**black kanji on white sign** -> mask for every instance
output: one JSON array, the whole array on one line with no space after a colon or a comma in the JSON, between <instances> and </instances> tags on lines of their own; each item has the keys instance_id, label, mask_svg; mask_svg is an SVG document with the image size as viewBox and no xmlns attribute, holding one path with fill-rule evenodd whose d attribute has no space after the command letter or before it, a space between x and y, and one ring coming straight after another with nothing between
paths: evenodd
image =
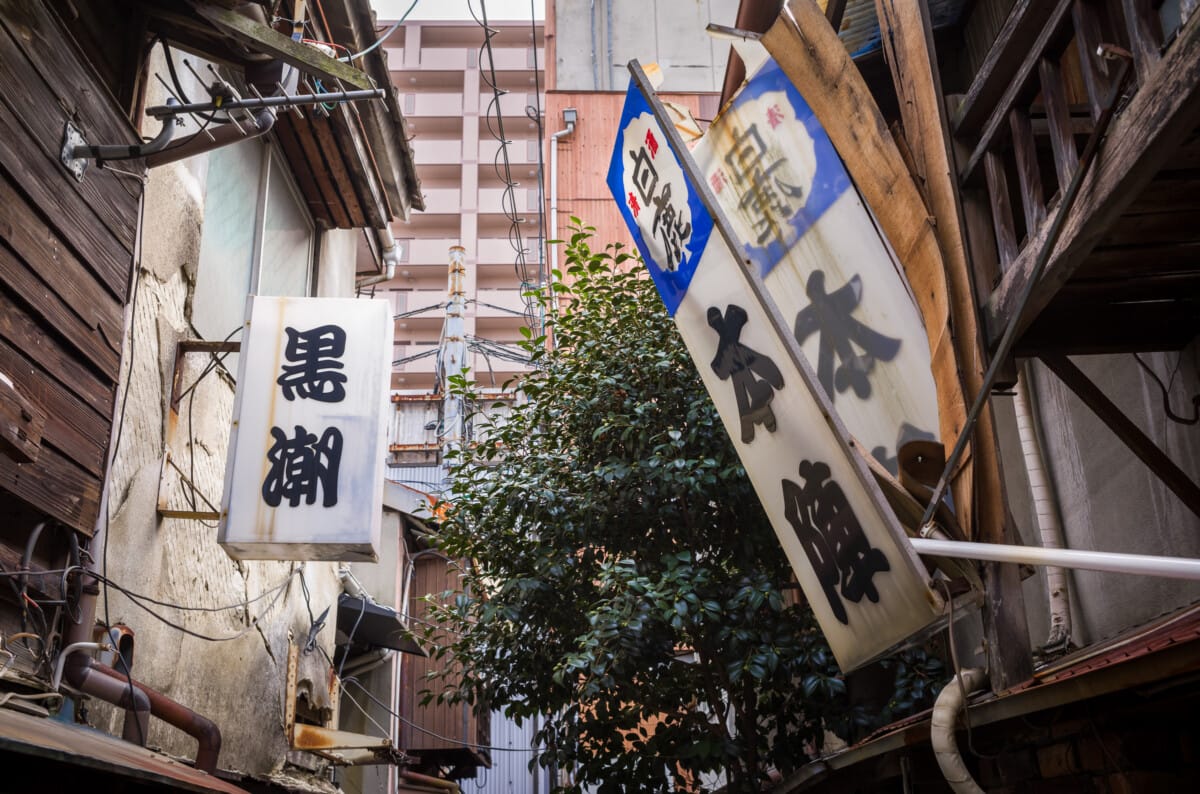
<instances>
[{"instance_id":1,"label":"black kanji on white sign","mask_svg":"<svg viewBox=\"0 0 1200 794\"><path fill-rule=\"evenodd\" d=\"M804 460L799 464L799 474L804 482L803 487L788 479L781 480L785 507L785 517L792 526L825 593L835 617L843 624L850 624L842 598L858 604L865 595L873 604L879 601L879 593L873 582L873 575L890 570L889 562L881 550L872 547L840 486L830 478L830 467L824 462Z\"/></svg>"},{"instance_id":2,"label":"black kanji on white sign","mask_svg":"<svg viewBox=\"0 0 1200 794\"><path fill-rule=\"evenodd\" d=\"M805 291L811 303L797 314L794 327L794 337L801 345L813 333L820 334L817 370L818 379L831 401L835 399L835 393L842 393L851 387L859 398L866 399L872 394L869 376L877 360L890 361L900 352L901 340L885 336L852 317L851 313L860 303L863 284L856 274L843 286L831 293L825 292L825 274L817 269L810 275ZM842 363L834 369L834 356ZM852 344L863 350L862 354L856 353Z\"/></svg>"},{"instance_id":3,"label":"black kanji on white sign","mask_svg":"<svg viewBox=\"0 0 1200 794\"><path fill-rule=\"evenodd\" d=\"M304 331L289 327L285 329L288 338L284 354L289 363L282 366L282 374L276 379L286 400L293 401L296 397L324 402L341 402L345 397L346 375L340 372L345 366L339 359L345 354L346 335L344 329L336 325L326 325Z\"/></svg>"},{"instance_id":4,"label":"black kanji on white sign","mask_svg":"<svg viewBox=\"0 0 1200 794\"><path fill-rule=\"evenodd\" d=\"M777 389L781 389L784 384L781 372L771 359L740 342L741 332L748 319L747 313L741 306L730 304L723 315L715 305L707 310L708 324L718 333L717 351L711 363L712 370L721 380L730 379L734 390L741 423L741 438L744 443L751 443L755 436L755 425L762 424L768 432L775 432L776 420L771 405Z\"/></svg>"},{"instance_id":5,"label":"black kanji on white sign","mask_svg":"<svg viewBox=\"0 0 1200 794\"><path fill-rule=\"evenodd\" d=\"M320 491L323 507L336 506L338 499L338 479L343 439L340 430L334 427L327 428L318 440L317 434L308 432L303 426L295 425L295 436L290 437L277 426L270 429L275 441L266 456L271 466L262 487L262 495L265 502L272 507L277 507L286 499L291 507L297 507L303 499L308 506L314 504Z\"/></svg>"}]
</instances>

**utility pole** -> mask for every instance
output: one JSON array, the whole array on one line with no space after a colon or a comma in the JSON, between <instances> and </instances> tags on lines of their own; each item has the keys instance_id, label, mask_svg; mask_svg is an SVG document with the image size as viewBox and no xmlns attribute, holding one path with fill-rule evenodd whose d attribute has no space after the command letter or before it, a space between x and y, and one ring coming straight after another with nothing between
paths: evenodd
<instances>
[{"instance_id":1,"label":"utility pole","mask_svg":"<svg viewBox=\"0 0 1200 794\"><path fill-rule=\"evenodd\" d=\"M464 284L465 274L465 248L459 245L449 247L448 298L446 308L445 331L441 346L441 385L443 396L442 435L443 468L448 455L451 451L460 449L464 438L464 415L462 398L452 393L451 378L463 374L467 350L464 318L465 300Z\"/></svg>"}]
</instances>

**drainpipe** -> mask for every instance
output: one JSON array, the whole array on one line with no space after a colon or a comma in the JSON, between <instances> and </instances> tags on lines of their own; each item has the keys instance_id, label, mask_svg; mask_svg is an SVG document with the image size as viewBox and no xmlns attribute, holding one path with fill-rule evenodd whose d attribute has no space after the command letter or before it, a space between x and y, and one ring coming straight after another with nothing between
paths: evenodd
<instances>
[{"instance_id":1,"label":"drainpipe","mask_svg":"<svg viewBox=\"0 0 1200 794\"><path fill-rule=\"evenodd\" d=\"M395 653L394 649L386 648L377 648L348 660L341 676L343 680L370 672L391 660Z\"/></svg>"},{"instance_id":2,"label":"drainpipe","mask_svg":"<svg viewBox=\"0 0 1200 794\"><path fill-rule=\"evenodd\" d=\"M400 778L419 785L429 786L451 792L451 794L462 794L460 787L454 782L405 770L400 772Z\"/></svg>"},{"instance_id":3,"label":"drainpipe","mask_svg":"<svg viewBox=\"0 0 1200 794\"><path fill-rule=\"evenodd\" d=\"M987 680L986 670L978 668L963 669L959 676L951 679L938 696L933 707L931 723L931 742L937 761L948 784L956 794L986 794L974 780L967 768L955 742L955 734L959 712L964 709L967 695L982 688Z\"/></svg>"},{"instance_id":4,"label":"drainpipe","mask_svg":"<svg viewBox=\"0 0 1200 794\"><path fill-rule=\"evenodd\" d=\"M401 252L399 244L395 239L389 227L385 227L374 230L381 249L381 257L383 261L384 268L382 273L357 279L355 283L356 291L368 286L391 280L394 276L396 267L399 262Z\"/></svg>"},{"instance_id":5,"label":"drainpipe","mask_svg":"<svg viewBox=\"0 0 1200 794\"><path fill-rule=\"evenodd\" d=\"M574 133L577 117L577 110L573 108L565 108L563 114L566 128L550 135L550 200L549 239L558 240L557 227L558 173L557 163L558 141L569 136ZM557 245L551 252L551 270L557 269L558 262Z\"/></svg>"},{"instance_id":6,"label":"drainpipe","mask_svg":"<svg viewBox=\"0 0 1200 794\"><path fill-rule=\"evenodd\" d=\"M1064 547L1058 500L1053 482L1048 473L1040 437L1041 426L1036 407L1036 388L1031 365L1026 361L1016 385L1014 405L1017 427L1033 500L1042 547L1059 550ZM1057 566L1046 566L1046 574L1050 621L1049 635L1042 649L1050 650L1065 649L1070 646L1072 629L1068 582L1065 569Z\"/></svg>"}]
</instances>

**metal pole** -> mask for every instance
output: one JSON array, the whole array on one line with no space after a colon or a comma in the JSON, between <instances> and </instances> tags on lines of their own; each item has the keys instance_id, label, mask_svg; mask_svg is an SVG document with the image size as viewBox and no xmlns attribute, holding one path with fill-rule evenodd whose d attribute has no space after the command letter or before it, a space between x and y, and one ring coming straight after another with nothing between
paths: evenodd
<instances>
[{"instance_id":1,"label":"metal pole","mask_svg":"<svg viewBox=\"0 0 1200 794\"><path fill-rule=\"evenodd\" d=\"M465 268L465 248L458 244L449 248L448 295L446 313L445 335L442 344L443 434L442 439L444 456L453 450L460 449L464 434L462 398L452 392L451 378L461 375L465 366L466 347L464 314L465 302L464 284Z\"/></svg>"},{"instance_id":2,"label":"metal pole","mask_svg":"<svg viewBox=\"0 0 1200 794\"><path fill-rule=\"evenodd\" d=\"M1200 580L1200 559L1155 556L1070 549L1057 549L1041 547L918 538L909 539L914 550L920 555L945 557L1102 571L1191 580Z\"/></svg>"}]
</instances>

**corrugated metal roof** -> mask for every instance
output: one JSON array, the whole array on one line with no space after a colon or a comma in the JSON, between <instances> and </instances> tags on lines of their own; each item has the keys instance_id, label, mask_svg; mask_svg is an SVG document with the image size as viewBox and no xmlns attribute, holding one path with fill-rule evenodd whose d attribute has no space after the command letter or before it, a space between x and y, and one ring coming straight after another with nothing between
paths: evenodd
<instances>
[{"instance_id":1,"label":"corrugated metal roof","mask_svg":"<svg viewBox=\"0 0 1200 794\"><path fill-rule=\"evenodd\" d=\"M165 786L177 790L201 792L225 792L229 794L248 794L245 790L165 756L97 731L44 718L35 717L0 708L0 751L12 752L128 777L147 783Z\"/></svg>"},{"instance_id":2,"label":"corrugated metal roof","mask_svg":"<svg viewBox=\"0 0 1200 794\"><path fill-rule=\"evenodd\" d=\"M839 31L839 35L852 57L857 58L871 53L880 49L881 41L880 29L874 0L848 0ZM958 23L966 0L929 0L929 7L932 25L935 30Z\"/></svg>"}]
</instances>

